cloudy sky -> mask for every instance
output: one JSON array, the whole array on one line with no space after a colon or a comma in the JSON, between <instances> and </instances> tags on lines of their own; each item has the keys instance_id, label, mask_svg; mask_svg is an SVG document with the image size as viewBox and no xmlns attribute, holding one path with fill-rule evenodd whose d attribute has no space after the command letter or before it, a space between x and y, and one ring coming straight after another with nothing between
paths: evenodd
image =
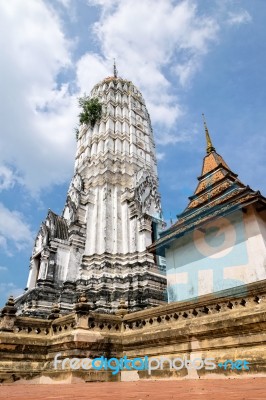
<instances>
[{"instance_id":1,"label":"cloudy sky","mask_svg":"<svg viewBox=\"0 0 266 400\"><path fill-rule=\"evenodd\" d=\"M193 193L200 171L205 149L201 112L205 113L215 147L242 181L265 195L266 106L266 25L266 0L35 0L0 0L1 51L0 76L1 85L0 110L1 131L0 136L0 307L10 294L18 295L26 285L29 263L34 237L49 208L60 214L64 205L68 185L73 171L75 148L75 127L78 121L77 97L85 92L89 93L93 85L112 73L113 57L117 60L119 76L132 81L142 92L151 115L157 145L158 167L165 220L173 219L186 205L187 197Z\"/></svg>"}]
</instances>

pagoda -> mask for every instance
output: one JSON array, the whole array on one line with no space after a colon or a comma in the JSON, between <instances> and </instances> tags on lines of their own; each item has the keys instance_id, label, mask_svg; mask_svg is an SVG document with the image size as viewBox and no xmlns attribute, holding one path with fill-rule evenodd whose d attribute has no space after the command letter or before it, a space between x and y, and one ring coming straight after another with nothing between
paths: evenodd
<instances>
[{"instance_id":1,"label":"pagoda","mask_svg":"<svg viewBox=\"0 0 266 400\"><path fill-rule=\"evenodd\" d=\"M18 314L47 318L54 306L64 315L73 311L73 306L81 295L86 296L90 308L97 312L112 313L116 311L121 299L125 302L129 311L139 310L164 303L166 290L165 266L162 257L157 257L147 251L147 247L156 239L163 225L160 195L159 196L155 146L149 114L141 93L131 82L117 76L116 66L114 66L114 75L105 79L94 86L89 96L83 98L83 115L90 107L91 119L80 118L80 125L77 131L77 147L73 180L70 184L64 209L61 216L50 210L37 235L30 262L30 269L26 291L16 302Z\"/></svg>"},{"instance_id":2,"label":"pagoda","mask_svg":"<svg viewBox=\"0 0 266 400\"><path fill-rule=\"evenodd\" d=\"M237 175L229 167L221 155L217 153L212 143L205 119L206 152L199 181L193 195L189 197L189 203L183 212L179 215L176 223L160 234L160 238L152 244L149 248L154 254L166 257L168 292L169 301L187 300L210 293L217 293L222 291L266 279L266 233L265 229L266 215L266 200L259 191L255 191L240 181Z\"/></svg>"}]
</instances>

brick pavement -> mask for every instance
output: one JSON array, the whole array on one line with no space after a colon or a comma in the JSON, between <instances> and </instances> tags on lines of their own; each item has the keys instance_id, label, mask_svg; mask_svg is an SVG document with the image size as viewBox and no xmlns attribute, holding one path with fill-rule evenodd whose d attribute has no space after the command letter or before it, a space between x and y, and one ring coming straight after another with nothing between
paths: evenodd
<instances>
[{"instance_id":1,"label":"brick pavement","mask_svg":"<svg viewBox=\"0 0 266 400\"><path fill-rule=\"evenodd\" d=\"M173 400L171 399L192 400L206 399L211 400L257 400L266 399L266 378L238 379L218 380L214 379L206 380L160 381L151 381L102 383L98 382L93 383L44 385L27 384L27 385L16 384L10 385L0 385L0 399L3 400L63 400L67 399L76 400L91 399L104 400L108 399L119 400Z\"/></svg>"}]
</instances>

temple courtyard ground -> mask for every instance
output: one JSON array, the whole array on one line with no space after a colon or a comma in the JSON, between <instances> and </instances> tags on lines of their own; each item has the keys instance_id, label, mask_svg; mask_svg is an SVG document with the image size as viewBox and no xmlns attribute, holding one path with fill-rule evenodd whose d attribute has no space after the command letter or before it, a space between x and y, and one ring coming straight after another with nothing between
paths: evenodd
<instances>
[{"instance_id":1,"label":"temple courtyard ground","mask_svg":"<svg viewBox=\"0 0 266 400\"><path fill-rule=\"evenodd\" d=\"M0 399L21 400L38 400L47 399L59 400L68 399L75 400L88 399L103 400L107 399L120 400L170 400L174 399L187 400L197 400L201 399L216 400L253 400L266 399L266 378L255 378L253 379L226 379L219 380L213 379L203 380L169 381L170 380L155 381L121 382L103 383L97 382L93 383L45 385L26 384L0 385Z\"/></svg>"}]
</instances>

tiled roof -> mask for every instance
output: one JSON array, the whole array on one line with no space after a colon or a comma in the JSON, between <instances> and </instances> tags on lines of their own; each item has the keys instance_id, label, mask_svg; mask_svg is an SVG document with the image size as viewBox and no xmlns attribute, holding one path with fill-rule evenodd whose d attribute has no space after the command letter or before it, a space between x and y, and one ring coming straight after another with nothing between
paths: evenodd
<instances>
[{"instance_id":1,"label":"tiled roof","mask_svg":"<svg viewBox=\"0 0 266 400\"><path fill-rule=\"evenodd\" d=\"M63 240L67 240L69 236L68 233L68 228L67 221L62 217L54 213L53 211L49 210L47 217L47 218L50 222L49 226L48 224L49 229L49 233L50 239L56 238L59 239Z\"/></svg>"},{"instance_id":2,"label":"tiled roof","mask_svg":"<svg viewBox=\"0 0 266 400\"><path fill-rule=\"evenodd\" d=\"M148 249L156 254L163 255L165 247L174 239L200 226L210 220L229 213L237 209L242 208L246 205L256 201L266 203L266 199L258 192L253 191L249 186L244 185L230 169L221 156L212 148L204 158L203 163L201 176L198 178L199 182L193 195L189 197L189 203L185 210L178 216L178 221L168 229L162 232L159 239L152 244Z\"/></svg>"}]
</instances>

